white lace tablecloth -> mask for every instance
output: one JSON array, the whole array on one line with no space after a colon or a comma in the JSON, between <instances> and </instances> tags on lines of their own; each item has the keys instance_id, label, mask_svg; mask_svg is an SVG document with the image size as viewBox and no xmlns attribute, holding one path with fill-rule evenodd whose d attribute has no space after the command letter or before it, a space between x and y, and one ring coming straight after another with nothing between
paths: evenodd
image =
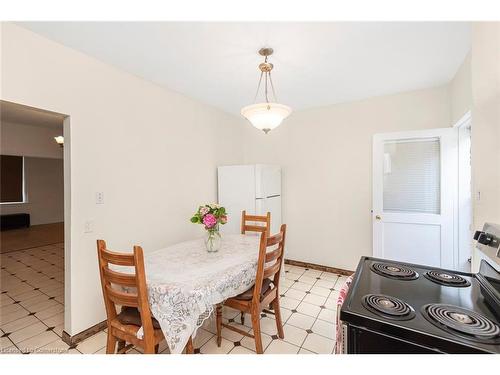
<instances>
[{"instance_id":1,"label":"white lace tablecloth","mask_svg":"<svg viewBox=\"0 0 500 375\"><path fill-rule=\"evenodd\" d=\"M250 288L254 283L255 279L260 237L252 235L228 234L222 236L222 244L220 250L215 253L207 253L203 239L184 242L169 247L145 254L145 267L151 312L160 324L171 353L181 353L190 336L195 335L197 330L213 311L215 305L230 297L234 297Z\"/></svg>"}]
</instances>

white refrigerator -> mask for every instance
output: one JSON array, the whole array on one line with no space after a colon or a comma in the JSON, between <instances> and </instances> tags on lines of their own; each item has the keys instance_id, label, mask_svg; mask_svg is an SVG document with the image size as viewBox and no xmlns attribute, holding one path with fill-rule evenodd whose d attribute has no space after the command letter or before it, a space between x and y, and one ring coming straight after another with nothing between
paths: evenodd
<instances>
[{"instance_id":1,"label":"white refrigerator","mask_svg":"<svg viewBox=\"0 0 500 375\"><path fill-rule=\"evenodd\" d=\"M228 215L228 224L221 226L221 232L226 233L240 233L241 221L241 211L246 210L247 214L262 215L266 215L267 211L271 213L271 235L278 233L282 223L281 200L281 166L272 165L257 164L255 165L245 165L223 166L218 166L218 203L226 208Z\"/></svg>"}]
</instances>

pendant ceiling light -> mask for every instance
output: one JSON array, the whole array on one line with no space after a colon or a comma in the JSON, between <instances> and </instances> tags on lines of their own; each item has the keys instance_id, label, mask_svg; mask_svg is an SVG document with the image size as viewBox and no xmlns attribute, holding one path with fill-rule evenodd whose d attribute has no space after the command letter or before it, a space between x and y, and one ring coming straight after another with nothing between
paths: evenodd
<instances>
[{"instance_id":1,"label":"pendant ceiling light","mask_svg":"<svg viewBox=\"0 0 500 375\"><path fill-rule=\"evenodd\" d=\"M263 63L259 64L259 68L261 72L256 94L254 101L255 104L249 105L242 108L241 113L253 126L267 133L281 124L283 120L291 114L292 110L289 106L284 105L277 102L275 91L272 80L271 73L274 65L268 62L268 58L273 52L273 48L261 48L258 53L266 58ZM264 92L265 102L255 103L260 90L260 87L264 77ZM272 93L272 101L269 100L269 96L268 89L270 85Z\"/></svg>"}]
</instances>

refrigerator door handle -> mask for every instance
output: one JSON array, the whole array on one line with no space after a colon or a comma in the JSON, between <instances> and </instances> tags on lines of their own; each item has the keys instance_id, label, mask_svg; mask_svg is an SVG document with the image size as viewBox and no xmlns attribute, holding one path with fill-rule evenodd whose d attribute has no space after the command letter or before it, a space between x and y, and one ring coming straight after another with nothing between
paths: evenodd
<instances>
[{"instance_id":1,"label":"refrigerator door handle","mask_svg":"<svg viewBox=\"0 0 500 375\"><path fill-rule=\"evenodd\" d=\"M271 198L278 197L281 195L277 194L275 195L267 196L267 198ZM258 197L257 199L259 199Z\"/></svg>"}]
</instances>

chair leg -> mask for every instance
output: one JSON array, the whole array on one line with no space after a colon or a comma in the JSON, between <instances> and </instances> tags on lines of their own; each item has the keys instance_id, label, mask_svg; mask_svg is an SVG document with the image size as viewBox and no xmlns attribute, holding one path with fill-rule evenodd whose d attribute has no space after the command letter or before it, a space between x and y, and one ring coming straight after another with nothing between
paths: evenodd
<instances>
[{"instance_id":1,"label":"chair leg","mask_svg":"<svg viewBox=\"0 0 500 375\"><path fill-rule=\"evenodd\" d=\"M260 324L260 313L257 311L252 311L251 315L252 319L252 325L254 333L255 338L254 336L255 341L256 349L257 354L263 354L263 348L261 335Z\"/></svg>"},{"instance_id":2,"label":"chair leg","mask_svg":"<svg viewBox=\"0 0 500 375\"><path fill-rule=\"evenodd\" d=\"M158 354L159 348L159 344L155 345L155 349L154 347L155 350L155 354Z\"/></svg>"},{"instance_id":3,"label":"chair leg","mask_svg":"<svg viewBox=\"0 0 500 375\"><path fill-rule=\"evenodd\" d=\"M117 340L117 338L113 336L109 330L108 329L107 337L106 354L114 354L115 352Z\"/></svg>"},{"instance_id":4,"label":"chair leg","mask_svg":"<svg viewBox=\"0 0 500 375\"><path fill-rule=\"evenodd\" d=\"M192 337L190 337L186 345L186 354L194 354L194 348L193 344Z\"/></svg>"},{"instance_id":5,"label":"chair leg","mask_svg":"<svg viewBox=\"0 0 500 375\"><path fill-rule=\"evenodd\" d=\"M221 346L222 336L221 338L222 324L222 305L217 305L216 310L216 318L217 338L217 346L219 347Z\"/></svg>"},{"instance_id":6,"label":"chair leg","mask_svg":"<svg viewBox=\"0 0 500 375\"><path fill-rule=\"evenodd\" d=\"M243 312L241 312L240 320L242 325L244 325L245 321L245 313Z\"/></svg>"},{"instance_id":7,"label":"chair leg","mask_svg":"<svg viewBox=\"0 0 500 375\"><path fill-rule=\"evenodd\" d=\"M125 348L126 344L127 343L123 340L118 340L117 351L118 353L123 349ZM126 352L122 353L125 354L125 353Z\"/></svg>"},{"instance_id":8,"label":"chair leg","mask_svg":"<svg viewBox=\"0 0 500 375\"><path fill-rule=\"evenodd\" d=\"M282 339L284 338L284 333L282 324L282 320L279 302L279 298L278 295L272 303L275 315L276 327L277 327L278 335L279 338Z\"/></svg>"}]
</instances>

